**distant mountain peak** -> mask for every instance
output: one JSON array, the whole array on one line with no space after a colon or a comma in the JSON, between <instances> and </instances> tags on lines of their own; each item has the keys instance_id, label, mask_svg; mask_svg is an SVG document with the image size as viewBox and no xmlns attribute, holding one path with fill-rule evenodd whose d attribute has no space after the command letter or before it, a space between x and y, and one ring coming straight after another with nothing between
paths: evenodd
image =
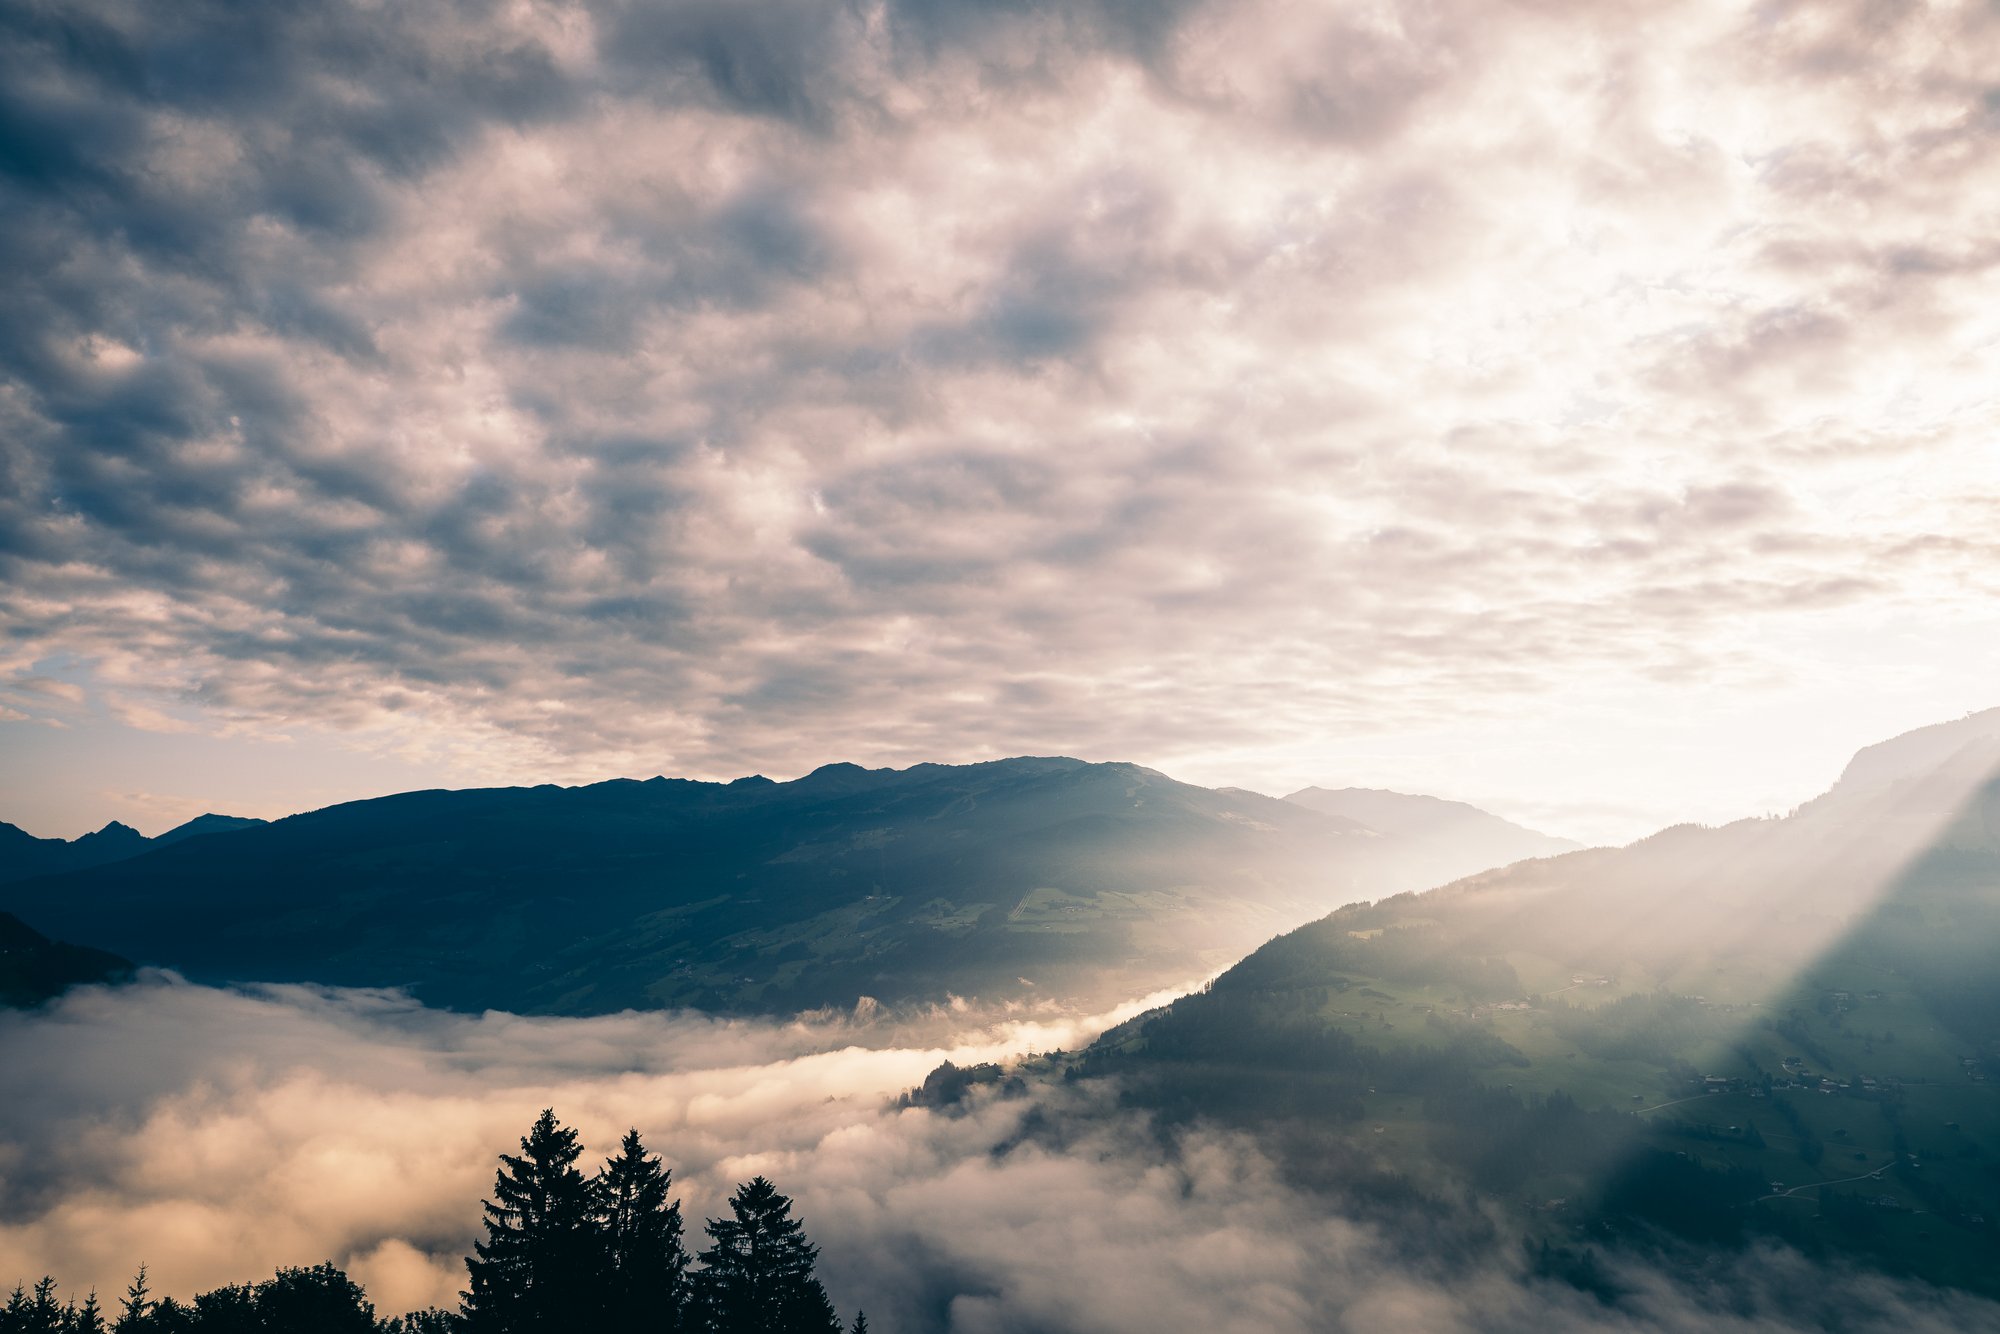
<instances>
[{"instance_id":1,"label":"distant mountain peak","mask_svg":"<svg viewBox=\"0 0 2000 1334\"><path fill-rule=\"evenodd\" d=\"M87 834L74 841L72 846L88 846L94 849L129 846L135 851L143 847L148 841L139 831L114 819L97 830Z\"/></svg>"},{"instance_id":2,"label":"distant mountain peak","mask_svg":"<svg viewBox=\"0 0 2000 1334\"><path fill-rule=\"evenodd\" d=\"M0 844L8 849L8 859L0 865L0 883L123 861L188 838L249 828L268 823L264 820L207 813L151 839L117 819L76 839L40 838L0 821Z\"/></svg>"},{"instance_id":3,"label":"distant mountain peak","mask_svg":"<svg viewBox=\"0 0 2000 1334\"><path fill-rule=\"evenodd\" d=\"M1354 787L1338 789L1308 787L1285 796L1286 801L1356 821L1386 835L1434 835L1446 829L1460 830L1483 829L1495 835L1505 831L1545 846L1544 852L1523 855L1547 855L1580 847L1576 842L1527 828L1469 804L1428 795L1404 793L1386 789Z\"/></svg>"}]
</instances>

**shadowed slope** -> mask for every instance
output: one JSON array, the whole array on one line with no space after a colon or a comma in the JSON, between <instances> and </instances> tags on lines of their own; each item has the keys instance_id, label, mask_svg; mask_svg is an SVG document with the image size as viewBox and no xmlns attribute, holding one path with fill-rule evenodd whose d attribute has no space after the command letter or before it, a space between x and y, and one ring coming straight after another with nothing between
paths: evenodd
<instances>
[{"instance_id":1,"label":"shadowed slope","mask_svg":"<svg viewBox=\"0 0 2000 1334\"><path fill-rule=\"evenodd\" d=\"M54 997L76 984L116 980L132 972L130 962L107 952L51 940L10 914L0 911L0 1007L32 1006Z\"/></svg>"},{"instance_id":2,"label":"shadowed slope","mask_svg":"<svg viewBox=\"0 0 2000 1334\"><path fill-rule=\"evenodd\" d=\"M966 993L1116 1000L1194 976L1368 886L1411 882L1394 864L1399 846L1344 821L1253 794L1210 792L1135 766L1051 758L880 771L833 764L792 782L617 781L585 787L422 792L337 806L257 828L162 847L127 862L11 886L2 900L63 931L89 924L95 940L200 977L414 985L432 1002L569 1013L663 1004L778 1011L823 1004Z\"/></svg>"}]
</instances>

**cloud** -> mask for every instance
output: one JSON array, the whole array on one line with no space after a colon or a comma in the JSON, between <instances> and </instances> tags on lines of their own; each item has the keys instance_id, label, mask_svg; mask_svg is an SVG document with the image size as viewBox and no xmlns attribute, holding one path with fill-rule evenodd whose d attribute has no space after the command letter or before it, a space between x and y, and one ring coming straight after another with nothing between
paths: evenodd
<instances>
[{"instance_id":1,"label":"cloud","mask_svg":"<svg viewBox=\"0 0 2000 1334\"><path fill-rule=\"evenodd\" d=\"M1989 525L1954 497L1980 493L1994 368L1988 85L1996 21L1975 5L1812 11L1689 1L1632 20L1625 7L1196 4L426 5L275 11L98 3L10 8L0 29L8 315L0 324L0 599L10 668L69 661L128 709L264 734L309 724L385 749L449 751L498 774L795 771L829 755L875 763L1053 749L1112 755L1278 757L1297 734L1349 735L1657 681L1769 687L1813 670L1812 654L1764 632L1776 617L1846 628L1913 606L1949 625L1983 599Z\"/></svg>"},{"instance_id":2,"label":"cloud","mask_svg":"<svg viewBox=\"0 0 2000 1334\"><path fill-rule=\"evenodd\" d=\"M890 1329L976 1332L1178 1330L1606 1330L1953 1329L1991 1318L1982 1304L1865 1276L1830 1274L1785 1251L1750 1254L1693 1285L1631 1264L1615 1272L1629 1294L1614 1307L1526 1277L1506 1244L1466 1244L1434 1217L1419 1237L1338 1197L1300 1192L1244 1138L1192 1129L1167 1142L1117 1112L1101 1086L1047 1088L1031 1097L978 1097L956 1114L893 1107L889 1101L947 1055L962 1062L1085 1039L1095 1022L1043 1017L1041 1027L967 1010L899 1021L827 1016L783 1025L661 1013L565 1021L427 1011L396 994L292 988L226 993L155 975L133 989L78 991L44 1013L0 1015L0 1039L17 1092L0 1112L0 1274L53 1272L70 1287L115 1291L142 1259L161 1290L178 1294L328 1257L349 1267L385 1311L453 1299L496 1157L550 1103L601 1153L632 1124L668 1159L690 1216L715 1215L735 1183L761 1171L796 1197L837 1305Z\"/></svg>"},{"instance_id":3,"label":"cloud","mask_svg":"<svg viewBox=\"0 0 2000 1334\"><path fill-rule=\"evenodd\" d=\"M850 1019L824 1015L789 1024L745 1023L689 1014L620 1016L577 1023L428 1011L396 994L288 988L226 993L155 974L133 991L78 991L46 1014L0 1016L0 1041L21 1092L10 1100L0 1153L0 1190L9 1224L0 1228L0 1250L15 1267L58 1269L109 1292L121 1271L145 1260L166 1288L184 1294L306 1253L338 1255L365 1276L388 1264L387 1306L449 1300L497 1151L518 1138L522 1102L556 1103L593 1145L610 1145L626 1125L640 1125L676 1168L694 1206L716 1211L737 1177L811 1153L823 1138L862 1135L891 1099L949 1056L963 1063L1083 1041L1106 1022L1056 1013L972 1011Z\"/></svg>"}]
</instances>

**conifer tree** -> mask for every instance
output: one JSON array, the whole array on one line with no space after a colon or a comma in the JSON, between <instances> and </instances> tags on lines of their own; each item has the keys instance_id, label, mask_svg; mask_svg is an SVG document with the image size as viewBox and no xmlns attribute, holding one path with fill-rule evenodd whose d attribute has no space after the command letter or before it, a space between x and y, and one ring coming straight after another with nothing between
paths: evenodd
<instances>
[{"instance_id":1,"label":"conifer tree","mask_svg":"<svg viewBox=\"0 0 2000 1334\"><path fill-rule=\"evenodd\" d=\"M468 1259L470 1289L462 1295L469 1334L561 1334L598 1327L601 1253L591 1208L591 1188L574 1164L582 1152L575 1130L559 1125L551 1109L546 1109L521 1141L521 1156L502 1154L493 1199L484 1203L487 1240L475 1243L476 1256Z\"/></svg>"},{"instance_id":2,"label":"conifer tree","mask_svg":"<svg viewBox=\"0 0 2000 1334\"><path fill-rule=\"evenodd\" d=\"M70 1322L70 1334L106 1334L106 1328L96 1291L94 1287L88 1294L82 1307L77 1308Z\"/></svg>"},{"instance_id":3,"label":"conifer tree","mask_svg":"<svg viewBox=\"0 0 2000 1334\"><path fill-rule=\"evenodd\" d=\"M142 1263L136 1276L129 1286L117 1320L113 1326L113 1334L135 1334L148 1328L148 1321L153 1305L150 1300L146 1266Z\"/></svg>"},{"instance_id":4,"label":"conifer tree","mask_svg":"<svg viewBox=\"0 0 2000 1334\"><path fill-rule=\"evenodd\" d=\"M141 1328L161 1334L207 1334L194 1309L169 1296L152 1303L149 1314Z\"/></svg>"},{"instance_id":5,"label":"conifer tree","mask_svg":"<svg viewBox=\"0 0 2000 1334\"><path fill-rule=\"evenodd\" d=\"M618 1156L609 1159L593 1183L597 1218L605 1251L605 1320L607 1329L656 1331L662 1334L683 1329L687 1297L687 1254L682 1240L683 1225L679 1201L670 1201L671 1174L658 1159L647 1154L637 1129L630 1129L623 1138Z\"/></svg>"},{"instance_id":6,"label":"conifer tree","mask_svg":"<svg viewBox=\"0 0 2000 1334\"><path fill-rule=\"evenodd\" d=\"M849 1334L868 1334L869 1328L865 1312L857 1310L857 1315L851 1327Z\"/></svg>"},{"instance_id":7,"label":"conifer tree","mask_svg":"<svg viewBox=\"0 0 2000 1334\"><path fill-rule=\"evenodd\" d=\"M707 1221L706 1230L712 1244L699 1257L705 1267L693 1276L699 1328L710 1334L842 1334L840 1323L812 1269L819 1250L804 1237L801 1222L790 1216L791 1201L761 1176L742 1186L730 1200L731 1218Z\"/></svg>"},{"instance_id":8,"label":"conifer tree","mask_svg":"<svg viewBox=\"0 0 2000 1334\"><path fill-rule=\"evenodd\" d=\"M34 1285L31 1299L27 1307L25 1323L18 1326L23 1334L63 1334L64 1312L55 1295L57 1284L52 1276L45 1276Z\"/></svg>"}]
</instances>

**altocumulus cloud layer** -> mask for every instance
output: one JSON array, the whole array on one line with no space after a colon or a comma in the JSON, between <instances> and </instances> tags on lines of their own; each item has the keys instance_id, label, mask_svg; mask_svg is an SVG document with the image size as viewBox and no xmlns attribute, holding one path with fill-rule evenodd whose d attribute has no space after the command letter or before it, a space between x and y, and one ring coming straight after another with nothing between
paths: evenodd
<instances>
[{"instance_id":1,"label":"altocumulus cloud layer","mask_svg":"<svg viewBox=\"0 0 2000 1334\"><path fill-rule=\"evenodd\" d=\"M2000 176L2000 13L1987 3L1169 3L940 0L267 6L8 0L0 14L0 612L1 718L64 718L82 688L140 727L330 727L418 752L473 755L492 773L734 772L1054 749L1155 759L1269 752L1299 737L1658 682L1782 683L1811 666L1761 627L1891 609L1946 625L1993 595Z\"/></svg>"},{"instance_id":2,"label":"altocumulus cloud layer","mask_svg":"<svg viewBox=\"0 0 2000 1334\"><path fill-rule=\"evenodd\" d=\"M1992 1323L1992 1307L1865 1278L1824 1273L1785 1253L1761 1253L1692 1285L1627 1265L1616 1270L1629 1295L1616 1309L1522 1276L1506 1249L1471 1255L1433 1226L1411 1236L1345 1217L1339 1201L1296 1195L1246 1142L1192 1131L1171 1150L1123 1119L1092 1117L1089 1092L977 1101L963 1116L891 1108L887 1100L948 1053L964 1061L1077 1038L1088 1022L1028 1028L959 1015L966 1027L929 1045L882 1044L889 1031L860 1018L774 1025L657 1014L559 1021L427 1011L391 994L289 988L225 993L156 976L138 988L78 991L45 1013L0 1015L11 1092L0 1119L0 1282L50 1269L72 1285L115 1290L142 1258L164 1290L181 1293L328 1256L350 1267L386 1311L453 1298L495 1160L550 1101L599 1149L635 1123L670 1160L690 1215L715 1214L734 1183L762 1171L792 1193L822 1251L822 1271L843 1310L866 1307L879 1328L907 1331L1232 1331L1669 1330L1742 1332L1791 1328L1946 1331Z\"/></svg>"}]
</instances>

